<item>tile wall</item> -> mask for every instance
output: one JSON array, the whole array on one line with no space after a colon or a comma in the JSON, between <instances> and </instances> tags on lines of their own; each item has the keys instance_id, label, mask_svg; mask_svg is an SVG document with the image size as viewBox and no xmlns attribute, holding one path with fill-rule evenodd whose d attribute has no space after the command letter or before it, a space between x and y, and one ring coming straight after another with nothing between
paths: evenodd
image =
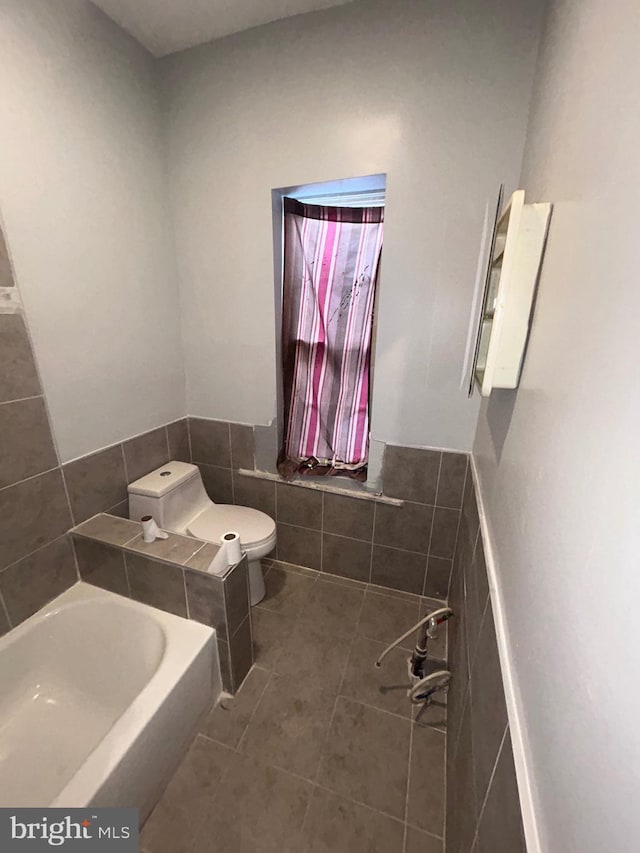
<instances>
[{"instance_id":1,"label":"tile wall","mask_svg":"<svg viewBox=\"0 0 640 853\"><path fill-rule=\"evenodd\" d=\"M499 850L520 853L526 852L501 670L474 485L470 470L464 493L463 509L449 602L456 615L449 624L449 663L453 676L448 698L447 786L446 853L494 853Z\"/></svg>"},{"instance_id":2,"label":"tile wall","mask_svg":"<svg viewBox=\"0 0 640 853\"><path fill-rule=\"evenodd\" d=\"M223 684L226 691L236 692L253 663L253 652L247 562L246 557L223 578L207 574L206 570L217 550L216 546L191 537L170 534L168 539L148 544L143 542L140 523L108 514L98 514L74 528L72 535L80 576L84 581L179 616L196 620L216 629Z\"/></svg>"},{"instance_id":3,"label":"tile wall","mask_svg":"<svg viewBox=\"0 0 640 853\"><path fill-rule=\"evenodd\" d=\"M44 397L17 288L15 287L4 240L0 231L0 432L2 447L0 454L0 635L17 625L77 581L77 570L71 542L67 532L72 524L71 507L53 438Z\"/></svg>"},{"instance_id":4,"label":"tile wall","mask_svg":"<svg viewBox=\"0 0 640 853\"><path fill-rule=\"evenodd\" d=\"M254 469L253 429L249 426L189 417L192 459L200 468L207 490L213 501L254 507L267 513L277 521L277 547L275 557L281 561L421 595L440 598L447 597L458 531L467 466L467 454L387 446L383 468L384 495L404 500L404 506L394 506L368 498L356 498L314 490L288 483L246 477L238 473L239 468Z\"/></svg>"}]
</instances>

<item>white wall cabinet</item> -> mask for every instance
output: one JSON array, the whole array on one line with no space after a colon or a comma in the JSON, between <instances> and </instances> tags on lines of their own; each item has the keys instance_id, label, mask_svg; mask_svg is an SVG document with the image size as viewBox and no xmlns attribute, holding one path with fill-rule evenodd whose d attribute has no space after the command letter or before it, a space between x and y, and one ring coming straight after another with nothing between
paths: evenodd
<instances>
[{"instance_id":1,"label":"white wall cabinet","mask_svg":"<svg viewBox=\"0 0 640 853\"><path fill-rule=\"evenodd\" d=\"M493 233L484 283L484 292L478 317L474 358L469 387L469 396L473 393L474 382L478 386L482 396L489 396L493 388L513 389L518 386L526 347L536 286L544 250L552 206L548 203L525 203L525 190L517 190L511 197L503 213L497 219Z\"/></svg>"}]
</instances>

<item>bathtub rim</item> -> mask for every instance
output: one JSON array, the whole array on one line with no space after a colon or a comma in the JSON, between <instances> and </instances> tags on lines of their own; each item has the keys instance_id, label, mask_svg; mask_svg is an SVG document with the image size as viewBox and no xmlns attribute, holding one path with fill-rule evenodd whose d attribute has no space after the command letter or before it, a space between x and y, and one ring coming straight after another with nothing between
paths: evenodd
<instances>
[{"instance_id":1,"label":"bathtub rim","mask_svg":"<svg viewBox=\"0 0 640 853\"><path fill-rule=\"evenodd\" d=\"M171 694L187 671L209 647L213 665L211 691L212 703L220 691L219 672L216 667L217 657L215 629L193 620L186 619L84 582L79 581L0 638L0 653L16 643L24 636L59 613L72 610L88 602L124 607L144 614L160 625L164 639L164 648L157 668L132 701L115 721L98 744L86 755L69 780L49 803L42 803L41 807L69 807L71 803L79 807L90 805L93 799L113 773L141 734L152 722L161 705Z\"/></svg>"}]
</instances>

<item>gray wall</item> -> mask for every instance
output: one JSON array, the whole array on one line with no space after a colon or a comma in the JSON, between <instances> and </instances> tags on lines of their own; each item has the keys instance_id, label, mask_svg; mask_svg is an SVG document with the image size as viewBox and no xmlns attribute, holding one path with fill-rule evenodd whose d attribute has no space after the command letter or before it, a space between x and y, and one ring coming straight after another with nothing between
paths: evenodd
<instances>
[{"instance_id":1,"label":"gray wall","mask_svg":"<svg viewBox=\"0 0 640 853\"><path fill-rule=\"evenodd\" d=\"M375 173L387 173L387 215L379 305L372 424L373 439L395 444L470 450L477 417L478 400L469 401L459 385L485 202L494 198L500 181L514 188L520 168L537 45L541 3L534 0L436 0L368 0L267 25L166 58L159 63L179 267L189 415L250 424L268 424L276 414L276 372L271 189Z\"/></svg>"},{"instance_id":2,"label":"gray wall","mask_svg":"<svg viewBox=\"0 0 640 853\"><path fill-rule=\"evenodd\" d=\"M558 0L552 6L542 47L524 161L522 185L531 199L555 203L527 357L519 391L494 394L483 404L474 450L495 561L496 602L503 614L505 646L524 749L523 778L528 775L543 853L595 853L631 850L640 836L640 730L637 723L639 699L636 602L639 596L640 490L638 345L640 325L638 210L640 114L637 97L640 68L638 4L629 0Z\"/></svg>"},{"instance_id":3,"label":"gray wall","mask_svg":"<svg viewBox=\"0 0 640 853\"><path fill-rule=\"evenodd\" d=\"M184 374L180 339L178 292L162 152L153 57L86 0L4 0L0 10L0 204L8 242L27 313L62 461L67 461L185 415Z\"/></svg>"}]
</instances>

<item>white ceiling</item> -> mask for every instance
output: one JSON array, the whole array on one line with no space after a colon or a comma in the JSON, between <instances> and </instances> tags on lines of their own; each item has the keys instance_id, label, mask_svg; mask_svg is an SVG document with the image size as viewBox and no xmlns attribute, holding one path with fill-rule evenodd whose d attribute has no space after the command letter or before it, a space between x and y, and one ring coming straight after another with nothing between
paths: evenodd
<instances>
[{"instance_id":1,"label":"white ceiling","mask_svg":"<svg viewBox=\"0 0 640 853\"><path fill-rule=\"evenodd\" d=\"M351 0L91 0L119 25L145 46L154 56L161 56L276 20L303 13L345 4Z\"/></svg>"}]
</instances>

